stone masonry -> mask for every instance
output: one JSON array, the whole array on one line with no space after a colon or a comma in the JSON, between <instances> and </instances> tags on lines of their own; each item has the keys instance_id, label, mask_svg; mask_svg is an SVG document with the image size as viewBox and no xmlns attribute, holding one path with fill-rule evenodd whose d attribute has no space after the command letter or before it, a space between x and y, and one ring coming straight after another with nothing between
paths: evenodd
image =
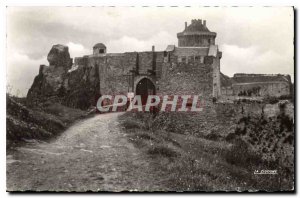
<instances>
[{"instance_id":1,"label":"stone masonry","mask_svg":"<svg viewBox=\"0 0 300 198\"><path fill-rule=\"evenodd\" d=\"M168 45L164 51L155 51L154 45L151 51L137 52L113 53L106 53L109 49L102 43L98 43L93 46L93 54L80 57L75 57L73 62L68 51L68 47L61 45L54 45L48 55L49 66L41 65L39 73L35 78L32 86L28 92L27 97L28 104L39 104L45 101L51 100L62 103L68 106L83 109L96 105L97 99L102 95L113 95L122 94L127 95L127 93L132 92L136 94L138 85L145 83L147 87L155 88L154 93L160 95L199 95L203 99L207 101L217 100L221 95L230 96L248 96L252 97L261 96L261 97L272 96L276 97L290 95L291 91L291 80L289 75L243 74L235 74L234 77L230 78L220 72L220 61L222 54L215 43L216 33L209 30L205 20L194 19L189 26L185 21L185 26L183 31L177 34L178 42L178 46L172 45ZM151 86L147 85L150 82Z\"/></svg>"},{"instance_id":2,"label":"stone masonry","mask_svg":"<svg viewBox=\"0 0 300 198\"><path fill-rule=\"evenodd\" d=\"M74 58L73 64L68 51L68 47L61 45L54 45L49 53L48 58L50 66L41 66L40 71L27 95L28 103L35 103L53 98L58 101L72 107L85 109L96 104L97 99L100 95L109 94L126 94L129 92L136 92L136 88L139 82L146 78L154 85L156 94L169 94L173 95L180 94L199 95L208 100L212 100L213 97L217 99L221 95L220 72L220 61L222 54L215 43L216 33L210 32L206 26L206 21L196 20L192 20L192 23L187 27L187 22L183 32L177 34L179 46L171 45L167 46L166 51L155 51L154 45L151 51L139 52L111 53L107 53L108 50L104 44L100 43L96 44L93 48L93 54Z\"/></svg>"}]
</instances>

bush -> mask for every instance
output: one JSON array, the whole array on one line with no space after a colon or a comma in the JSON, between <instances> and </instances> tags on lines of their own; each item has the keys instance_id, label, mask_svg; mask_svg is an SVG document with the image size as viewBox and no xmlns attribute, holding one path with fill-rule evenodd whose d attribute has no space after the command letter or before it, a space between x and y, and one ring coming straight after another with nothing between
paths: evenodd
<instances>
[{"instance_id":1,"label":"bush","mask_svg":"<svg viewBox=\"0 0 300 198\"><path fill-rule=\"evenodd\" d=\"M229 133L225 138L226 141L230 142L234 140L236 136L235 133Z\"/></svg>"},{"instance_id":2,"label":"bush","mask_svg":"<svg viewBox=\"0 0 300 198\"><path fill-rule=\"evenodd\" d=\"M279 102L279 99L277 97L271 96L267 96L269 97L264 98L264 102L270 104L275 104Z\"/></svg>"},{"instance_id":3,"label":"bush","mask_svg":"<svg viewBox=\"0 0 300 198\"><path fill-rule=\"evenodd\" d=\"M179 153L178 153L172 149L163 145L158 145L154 146L147 150L148 154L153 155L160 155L165 157L169 157L170 158L179 156Z\"/></svg>"},{"instance_id":4,"label":"bush","mask_svg":"<svg viewBox=\"0 0 300 198\"><path fill-rule=\"evenodd\" d=\"M206 139L210 140L215 141L219 140L221 136L215 133L217 132L213 131L211 132L205 136L205 140Z\"/></svg>"},{"instance_id":5,"label":"bush","mask_svg":"<svg viewBox=\"0 0 300 198\"><path fill-rule=\"evenodd\" d=\"M259 165L261 162L261 156L254 152L249 149L248 145L244 141L240 139L236 139L231 149L226 152L224 158L225 156L226 161L232 164L244 167L249 167L249 168L254 165L255 166Z\"/></svg>"}]
</instances>

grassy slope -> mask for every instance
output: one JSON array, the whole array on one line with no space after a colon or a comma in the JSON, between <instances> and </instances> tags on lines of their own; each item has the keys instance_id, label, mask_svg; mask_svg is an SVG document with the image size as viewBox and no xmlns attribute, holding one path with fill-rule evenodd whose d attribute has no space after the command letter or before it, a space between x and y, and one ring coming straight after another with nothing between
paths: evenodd
<instances>
[{"instance_id":1,"label":"grassy slope","mask_svg":"<svg viewBox=\"0 0 300 198\"><path fill-rule=\"evenodd\" d=\"M76 109L69 108L57 103L53 104L48 104L42 107L36 108L35 109L27 107L22 100L20 100L7 96L7 112L6 116L7 124L7 146L17 143L21 142L28 139L36 139L45 140L55 136L67 128L73 122L80 118L86 117L86 112Z\"/></svg>"},{"instance_id":2,"label":"grassy slope","mask_svg":"<svg viewBox=\"0 0 300 198\"><path fill-rule=\"evenodd\" d=\"M157 123L153 120L151 114L139 113L128 113L120 118L124 130L131 141L138 147L157 160L154 160L155 166L160 169L165 178L165 181L171 189L178 191L197 190L205 190L209 191L222 190L276 190L284 188L280 182L280 178L276 175L254 175L253 172L256 169L269 169L261 164L253 164L247 161L243 161L242 165L238 163L232 163L232 159L237 161L242 160L249 160L244 157L248 155L247 151L235 146L231 143L225 141L219 138L212 138L206 135L200 135L178 134L179 129L177 133L169 132L167 128L157 127ZM185 120L173 120L173 125L178 126L184 125ZM227 158L231 158L229 161Z\"/></svg>"}]
</instances>

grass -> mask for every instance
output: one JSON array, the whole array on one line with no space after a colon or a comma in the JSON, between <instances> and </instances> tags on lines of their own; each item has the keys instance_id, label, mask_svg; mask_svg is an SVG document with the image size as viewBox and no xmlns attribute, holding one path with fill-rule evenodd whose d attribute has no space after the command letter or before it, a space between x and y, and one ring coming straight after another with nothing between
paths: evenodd
<instances>
[{"instance_id":1,"label":"grass","mask_svg":"<svg viewBox=\"0 0 300 198\"><path fill-rule=\"evenodd\" d=\"M56 136L61 132L66 129L69 125L79 119L87 116L86 112L80 110L69 108L57 103L51 103L47 104L42 107L34 108L30 108L26 106L25 102L22 102L22 100L18 100L14 97L7 96L7 113L6 117L7 129L6 131L7 135L7 145L8 147L16 145L22 142L27 139L33 139L46 140Z\"/></svg>"},{"instance_id":2,"label":"grass","mask_svg":"<svg viewBox=\"0 0 300 198\"><path fill-rule=\"evenodd\" d=\"M160 144L159 144L157 145L156 145L152 147L147 150L147 153L151 155L160 155L164 157L171 158L176 157L180 154L173 149L164 145Z\"/></svg>"},{"instance_id":3,"label":"grass","mask_svg":"<svg viewBox=\"0 0 300 198\"><path fill-rule=\"evenodd\" d=\"M120 119L123 128L128 137L133 143L150 157L154 159L153 164L161 173L164 177L164 185L175 191L237 191L274 190L285 189L287 190L292 188L289 181L282 181L282 175L254 175L254 170L274 169L273 165L263 163L257 154L250 151L246 148L244 144L233 141L234 138L228 138L231 140L226 142L226 136L220 136L218 130L211 130L211 132L203 134L189 134L184 131L191 130L197 131L197 127L201 127L201 124L194 125L192 119L187 123L183 123L192 117L181 115L171 115L163 114L154 118L151 114L143 113L126 113Z\"/></svg>"}]
</instances>

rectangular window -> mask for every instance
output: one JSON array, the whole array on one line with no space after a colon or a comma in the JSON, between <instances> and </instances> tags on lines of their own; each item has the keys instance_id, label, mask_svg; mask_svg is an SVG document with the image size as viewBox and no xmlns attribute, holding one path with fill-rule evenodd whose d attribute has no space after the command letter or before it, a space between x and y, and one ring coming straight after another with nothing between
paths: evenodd
<instances>
[{"instance_id":1,"label":"rectangular window","mask_svg":"<svg viewBox=\"0 0 300 198\"><path fill-rule=\"evenodd\" d=\"M188 63L190 63L194 62L194 56L189 56L188 59Z\"/></svg>"},{"instance_id":2,"label":"rectangular window","mask_svg":"<svg viewBox=\"0 0 300 198\"><path fill-rule=\"evenodd\" d=\"M186 57L181 57L181 62L186 63Z\"/></svg>"},{"instance_id":3,"label":"rectangular window","mask_svg":"<svg viewBox=\"0 0 300 198\"><path fill-rule=\"evenodd\" d=\"M195 62L200 62L200 56L195 56Z\"/></svg>"}]
</instances>

